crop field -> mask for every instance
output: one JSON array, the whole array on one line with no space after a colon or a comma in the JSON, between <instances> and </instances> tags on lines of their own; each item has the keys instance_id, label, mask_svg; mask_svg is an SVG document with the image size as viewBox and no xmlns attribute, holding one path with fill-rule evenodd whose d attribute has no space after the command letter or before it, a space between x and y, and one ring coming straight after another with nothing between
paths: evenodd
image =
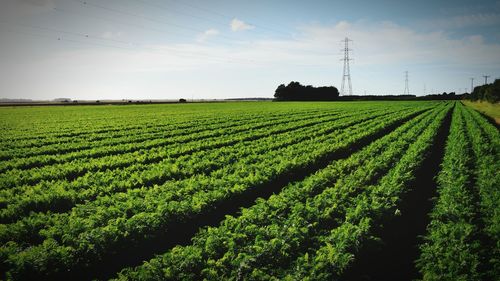
<instances>
[{"instance_id":1,"label":"crop field","mask_svg":"<svg viewBox=\"0 0 500 281\"><path fill-rule=\"evenodd\" d=\"M8 107L0 108L1 145L0 160L0 280L397 280L494 280L500 276L500 137L498 129L477 112L454 101L375 102L247 102L133 105Z\"/></svg>"}]
</instances>

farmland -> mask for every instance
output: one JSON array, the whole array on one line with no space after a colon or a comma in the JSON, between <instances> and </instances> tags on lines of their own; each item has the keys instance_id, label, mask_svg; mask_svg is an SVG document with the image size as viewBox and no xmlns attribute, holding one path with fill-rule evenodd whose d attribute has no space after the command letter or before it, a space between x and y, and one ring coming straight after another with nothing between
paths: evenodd
<instances>
[{"instance_id":1,"label":"farmland","mask_svg":"<svg viewBox=\"0 0 500 281\"><path fill-rule=\"evenodd\" d=\"M357 280L371 276L372 280L422 278L426 280L491 280L500 275L500 133L482 115L457 101L379 102L303 102L292 103L248 102L155 105L18 107L0 108L0 125L2 129L0 160L0 280L88 280L92 279L155 280Z\"/></svg>"}]
</instances>

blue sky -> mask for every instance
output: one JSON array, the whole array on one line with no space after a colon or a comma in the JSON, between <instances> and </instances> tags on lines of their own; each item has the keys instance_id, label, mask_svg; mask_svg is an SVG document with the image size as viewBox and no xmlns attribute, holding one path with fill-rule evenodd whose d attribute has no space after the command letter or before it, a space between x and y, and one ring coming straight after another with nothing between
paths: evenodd
<instances>
[{"instance_id":1,"label":"blue sky","mask_svg":"<svg viewBox=\"0 0 500 281\"><path fill-rule=\"evenodd\" d=\"M208 1L186 0L3 0L0 7L0 98L51 99L61 97L76 99L157 99L255 97L271 97L279 84L294 81L317 86L332 85L340 88L342 75L341 40L346 37L352 38L351 73L354 94L402 94L404 90L404 71L408 70L410 93L415 95L468 90L473 76L475 85L484 83L483 75L490 75L489 81L500 77L500 1L262 1L216 0Z\"/></svg>"}]
</instances>

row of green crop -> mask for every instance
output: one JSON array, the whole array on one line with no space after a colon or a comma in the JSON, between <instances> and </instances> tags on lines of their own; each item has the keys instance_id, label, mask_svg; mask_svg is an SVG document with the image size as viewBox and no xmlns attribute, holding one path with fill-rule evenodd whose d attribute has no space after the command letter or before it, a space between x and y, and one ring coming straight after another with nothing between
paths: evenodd
<instances>
[{"instance_id":1,"label":"row of green crop","mask_svg":"<svg viewBox=\"0 0 500 281\"><path fill-rule=\"evenodd\" d=\"M197 128L201 130L206 126L210 126L222 122L235 123L252 120L253 115L244 115L242 116L233 118L230 120L225 120L218 118L204 119L202 124L200 121L187 119L184 122L155 124L155 126L138 126L134 128L130 128L126 127L120 130L95 134L91 134L80 137L52 137L41 140L18 141L15 146L7 147L6 151L2 152L0 159L7 160L18 157L29 157L39 155L61 154L66 152L70 152L78 150L77 148L86 149L92 144L99 146L115 143L122 143L122 140L127 140L127 137L135 137L142 140L142 137L154 137L163 134L169 134L173 131L182 130L188 130L193 128ZM279 116L269 116L269 119L279 119Z\"/></svg>"},{"instance_id":2,"label":"row of green crop","mask_svg":"<svg viewBox=\"0 0 500 281\"><path fill-rule=\"evenodd\" d=\"M364 242L373 239L378 239L371 230L377 226L383 218L396 215L401 199L415 180L415 175L431 152L440 129L445 126L444 121L450 110L448 109L442 111L411 145L403 156L377 184L364 187L368 192L353 199L351 205L346 214L345 218L338 227L334 228L320 240L321 244L320 248L300 258L286 269L286 275L289 279L316 280L341 280L343 272L350 266L356 257L356 253Z\"/></svg>"},{"instance_id":3,"label":"row of green crop","mask_svg":"<svg viewBox=\"0 0 500 281\"><path fill-rule=\"evenodd\" d=\"M162 178L168 177L169 171L165 168L171 167L178 172L183 173L178 166L172 165L182 157L189 162L192 154L199 155L218 151L225 149L230 149L235 146L248 145L261 142L269 138L278 137L283 134L289 135L295 132L300 132L306 130L314 130L323 131L347 126L356 122L368 119L368 114L360 114L360 116L353 118L349 122L341 123L346 117L332 120L326 119L311 123L303 122L279 125L272 129L265 129L251 130L228 136L224 138L217 138L201 140L190 143L174 145L151 150L147 152L126 154L119 156L112 156L101 159L102 163L96 160L87 164L71 162L59 165L57 170L52 173L48 166L44 174L37 173L27 174L28 179L41 180L36 186L26 185L21 185L23 182L11 177L10 182L14 187L0 191L0 205L5 205L6 200L26 192L33 193L38 190L42 192L49 186L67 185L75 183L76 188L80 188L79 183L86 184L93 181L94 177L98 182L109 175L119 178L135 173L140 173L165 167ZM63 176L68 174L72 175L73 180L69 181ZM330 121L328 129L322 122ZM51 179L58 177L64 178L55 182ZM74 170L81 171L75 177ZM43 178L48 175L48 179ZM89 171L98 171L93 173ZM383 112L376 115L384 114Z\"/></svg>"},{"instance_id":4,"label":"row of green crop","mask_svg":"<svg viewBox=\"0 0 500 281\"><path fill-rule=\"evenodd\" d=\"M365 119L382 118L388 112L383 112L376 114L359 114L347 122L343 118L331 120L323 120L314 126L307 126L300 130L288 130L287 125L277 126L274 130L252 131L251 140L239 142L231 146L226 146L211 150L205 150L179 158L168 158L155 164L134 164L122 169L108 170L102 172L92 173L70 182L64 180L56 181L45 181L35 186L27 186L21 192L20 188L12 188L1 192L0 205L6 206L0 210L0 221L4 223L18 219L32 211L57 210L68 210L76 204L95 199L96 197L141 187L151 186L155 184L162 184L168 180L177 180L201 174L207 175L232 163L250 156L264 153L268 150L273 150L298 143L312 137L317 138L334 130L346 127L361 122ZM292 128L302 127L302 125L295 123ZM261 133L267 136L257 139ZM171 153L176 151L166 150Z\"/></svg>"},{"instance_id":5,"label":"row of green crop","mask_svg":"<svg viewBox=\"0 0 500 281\"><path fill-rule=\"evenodd\" d=\"M58 144L50 149L58 153L53 154L41 154L29 157L22 157L4 161L0 167L1 172L15 168L20 170L27 169L71 161L79 159L92 161L92 159L111 155L118 155L168 145L174 143L185 143L197 140L215 138L223 134L231 135L241 132L246 132L252 129L268 128L277 125L293 122L307 121L311 122L312 115L294 117L293 116L279 120L273 118L263 121L261 119L249 120L244 119L237 122L220 120L214 123L173 130L158 132L156 137L146 136L137 136L132 132L127 136L123 138L115 139L111 136L104 142L84 142L83 146L77 142L68 146ZM317 117L321 122L321 117L331 117L336 116L336 113L325 113ZM25 151L21 150L17 153L23 154Z\"/></svg>"},{"instance_id":6,"label":"row of green crop","mask_svg":"<svg viewBox=\"0 0 500 281\"><path fill-rule=\"evenodd\" d=\"M6 134L3 142L28 140L42 141L48 138L69 137L77 138L81 136L94 135L102 133L108 133L125 130L153 127L164 124L173 124L192 119L193 110L185 110L179 107L156 106L138 107L139 108L126 107L120 108L106 107L98 108L92 107L70 108L32 108L26 109L22 108L2 109L0 113L3 113L0 126L4 128ZM209 120L213 118L218 118L213 111L204 109L196 110L197 121ZM231 112L223 110L225 116L238 117L238 112ZM250 114L260 112L257 110L251 110ZM267 111L259 111L263 114ZM132 123L130 118L134 118Z\"/></svg>"},{"instance_id":7,"label":"row of green crop","mask_svg":"<svg viewBox=\"0 0 500 281\"><path fill-rule=\"evenodd\" d=\"M214 180L225 182L224 178L233 174L238 178L243 178L248 177L251 172L245 172L246 165L253 165L256 170L260 165L266 167L262 161L276 161L273 157L269 157L269 154L257 154L235 161L229 165L225 166L221 169L215 171L208 175L200 175L182 180L176 181L168 181L160 185L154 185L146 189L143 187L138 190L132 189L128 189L126 193L119 193L115 195L106 196L97 199L106 202L110 202L105 205L112 204L115 196L124 196L133 195L133 197L141 197L141 203L145 196L139 195L144 193L151 192L150 188L155 192L161 192L165 189L172 193L168 196L175 196L175 198L182 198L190 194L185 192L196 192L197 190L192 188L193 183L199 186L202 181L201 186L205 185ZM281 157L280 153L287 152L286 156L293 155L300 155L300 152L312 150L307 145L312 142L320 143L325 140L332 142L332 135L337 140L345 136L346 133L342 132L342 134L335 136L341 129L331 131L328 135L320 135L312 139L310 138L311 134L304 134L303 137L307 138L307 141L286 147L270 152L272 154ZM24 219L14 225L11 224L4 227L6 231L0 231L0 236L4 239L14 238L23 235L16 235L19 226L23 231L28 225ZM356 125L356 130L361 130L364 125L371 125L379 120L374 120ZM89 208L90 203L87 203L82 210L85 210ZM279 164L290 165L289 160ZM99 204L92 202L93 207L99 207ZM30 232L25 234L32 236L34 232ZM31 239L21 239L18 241L33 240ZM217 188L212 184L207 187ZM203 161L210 162L210 159L204 159ZM228 186L226 183L222 186ZM246 173L241 174L237 172ZM278 168L277 165L274 169ZM296 163L291 164L296 165Z\"/></svg>"},{"instance_id":8,"label":"row of green crop","mask_svg":"<svg viewBox=\"0 0 500 281\"><path fill-rule=\"evenodd\" d=\"M39 245L29 245L21 243L10 242L2 246L0 254L10 273L16 276L58 273L68 269L88 266L99 261L103 255L121 251L148 239L158 231L167 229L172 222L188 222L191 218L207 212L222 202L230 202L234 197L250 188L256 188L277 178L313 164L326 156L349 148L361 140L368 138L403 119L414 115L423 109L416 109L412 111L389 116L384 120L374 120L365 122L343 129L335 130L327 135L266 153L243 159L207 176L201 175L185 180L144 189L136 189L99 198L84 205L75 206L69 214L59 214L56 220L46 220L53 224L37 232L45 240ZM4 232L13 230L9 225Z\"/></svg>"},{"instance_id":9,"label":"row of green crop","mask_svg":"<svg viewBox=\"0 0 500 281\"><path fill-rule=\"evenodd\" d=\"M304 180L285 187L281 193L270 197L267 201L259 200L254 206L243 210L239 217L228 217L217 227L207 229L195 235L192 245L183 247L179 246L139 267L122 271L118 278L125 280L212 280L217 279L240 280L304 280L308 278L319 280L331 280L332 275L338 275L351 262L354 251L352 245L358 245L368 233L370 218L361 218L362 224L354 224L358 219L360 208L370 208L371 195L375 189L392 188L387 182L405 184L409 179L395 178L403 168L416 169L413 165L408 166L409 158L414 156L418 147L428 148L429 143L428 139L433 137L448 109L439 108L425 115L421 115L344 160L333 161L329 166ZM377 182L394 164L398 172L392 171L382 179L381 184L370 188L366 186ZM364 215L372 215L368 210Z\"/></svg>"},{"instance_id":10,"label":"row of green crop","mask_svg":"<svg viewBox=\"0 0 500 281\"><path fill-rule=\"evenodd\" d=\"M200 105L181 107L174 105L153 105L133 107L125 107L119 108L110 106L98 107L60 108L56 107L48 108L1 108L0 113L0 127L4 133L0 140L0 144L4 147L15 147L17 143L21 143L25 140L32 140L35 145L48 139L67 138L68 142L83 136L91 137L114 132L147 128L159 128L163 125L174 124L180 124L186 121L192 122L192 126L201 125L206 121L217 119L224 115L230 119L237 119L242 115L256 115L256 118L277 114L285 115L311 111L329 110L335 107L341 110L353 109L351 105L336 106L312 104L290 105L279 105L268 103L248 103L227 105L222 104ZM373 106L369 104L356 104L357 108L365 109Z\"/></svg>"},{"instance_id":11,"label":"row of green crop","mask_svg":"<svg viewBox=\"0 0 500 281\"><path fill-rule=\"evenodd\" d=\"M464 107L468 110L467 111L471 118L479 129L481 130L483 137L487 139L486 145L491 151L493 157L497 157L500 153L500 143L499 132L497 128L491 124L483 117L482 117L480 113L468 107Z\"/></svg>"},{"instance_id":12,"label":"row of green crop","mask_svg":"<svg viewBox=\"0 0 500 281\"><path fill-rule=\"evenodd\" d=\"M31 185L43 180L62 179L71 180L87 173L100 170L122 168L134 163L157 162L167 157L176 151L199 151L208 145L213 146L215 141L224 145L230 145L236 143L242 139L255 137L251 132L252 125L218 130L214 130L183 136L147 141L141 145L133 144L126 144L118 146L100 148L90 150L91 156L86 158L78 158L61 163L24 170L16 169L10 170L0 175L0 186L7 188L18 185L27 184ZM279 130L289 130L325 121L320 119L319 121L306 121L289 124L285 123L286 128L262 128L255 134L265 135L269 135L270 130L275 133ZM332 117L325 117L325 120L333 119L338 116ZM346 118L351 115L341 117ZM228 135L223 138L220 137Z\"/></svg>"},{"instance_id":13,"label":"row of green crop","mask_svg":"<svg viewBox=\"0 0 500 281\"><path fill-rule=\"evenodd\" d=\"M106 115L101 114L101 119L85 119L77 114L74 116L65 116L61 114L63 112L46 112L51 115L30 112L32 116L21 116L15 112L12 112L15 119L6 124L2 124L6 133L5 137L2 140L2 145L9 147L17 147L17 143L22 145L31 143L35 145L50 140L62 139L66 141L83 137L92 137L127 130L133 130L161 126L165 124L175 124L182 123L183 120L189 120L188 116L164 116L168 118L154 117L150 115L143 115L135 113L119 112L123 115L111 118L113 112L106 112ZM55 121L50 123L40 121L48 118L54 114ZM201 113L199 115L201 120L212 119L208 116ZM134 117L134 122L130 122L126 118Z\"/></svg>"},{"instance_id":14,"label":"row of green crop","mask_svg":"<svg viewBox=\"0 0 500 281\"><path fill-rule=\"evenodd\" d=\"M15 224L11 224L0 226L6 231L0 231L0 241L8 241L9 239L17 241L37 241L41 238L36 238L39 229L45 227L45 220L49 226L53 220L52 216L49 213L49 217L38 214L28 216ZM107 186L106 185L100 186L99 184L91 186L90 191L81 193L89 195L105 193L112 193L118 190L124 190L133 191L129 188L145 188L142 184L146 180L153 180L153 179L144 178L136 182L134 178L128 178L127 171L123 172L124 179L115 184L113 178L110 178L111 184ZM63 205L66 202L75 202L75 199L70 196L79 196L79 193L70 192L67 198L68 192L64 192L56 187L52 192L42 192L45 190L40 190L40 195L39 199L42 200L42 206L44 198L48 202L58 202ZM178 183L171 181L162 185L172 187L178 184L184 186L197 179L206 180L208 176L199 176L193 179L189 179L183 180ZM316 140L320 140L326 138L330 137L320 136L335 129L340 129L337 125L330 128L326 128L317 132L316 133ZM214 175L221 178L225 174L230 174L230 166L218 171L214 171ZM310 137L315 135L307 132L297 139L310 139ZM157 169L153 169L149 170L154 177L156 172L162 167L158 165ZM200 161L208 164L206 165L212 165L213 161L206 159ZM29 193L30 189L28 187L28 202L30 202L31 193ZM228 160L234 165L238 164L236 161ZM77 182L85 185L89 181ZM351 123L357 123L357 120L352 120ZM349 124L342 124L342 128ZM56 206L52 205L49 207L53 208ZM376 120L371 122L377 122ZM269 146L268 142L266 145Z\"/></svg>"},{"instance_id":15,"label":"row of green crop","mask_svg":"<svg viewBox=\"0 0 500 281\"><path fill-rule=\"evenodd\" d=\"M20 109L5 113L5 107L0 112L0 128L4 133L0 139L0 144L6 150L19 148L41 147L52 144L91 141L98 141L104 139L108 135L122 136L127 130L134 134L138 131L150 131L161 130L165 128L176 128L197 127L216 122L222 118L226 121L230 120L255 119L263 119L281 116L312 114L333 111L339 112L372 110L379 107L390 108L412 107L414 105L405 103L397 104L386 104L378 106L371 103L339 104L332 103L328 104L283 104L251 103L235 106L234 110L227 110L233 105L206 105L199 108L188 108L180 114L175 113L181 107L165 106L161 108L154 106L143 107L140 111L135 111L128 107L116 112L117 116L116 120L109 120L108 115L113 115L113 110L104 107L96 113L94 108L82 108L76 111L74 115L67 116L61 115L65 109L54 108L42 114L33 109L27 109L31 116L22 116L17 113ZM89 121L80 117L81 113L88 110L87 115L95 114L103 117L103 120L95 120ZM8 130L18 133L27 140L9 138ZM41 125L36 123L47 118L55 118L55 123ZM68 129L63 128L60 123L68 119L74 126ZM151 112L148 114L137 114L140 112ZM20 129L27 126L25 131ZM245 110L238 111L238 107ZM169 110L166 112L157 110Z\"/></svg>"},{"instance_id":16,"label":"row of green crop","mask_svg":"<svg viewBox=\"0 0 500 281\"><path fill-rule=\"evenodd\" d=\"M475 167L474 171L476 188L479 194L480 216L480 223L485 227L481 230L485 234L486 245L488 249L485 250L486 261L489 278L495 278L500 276L500 191L499 187L500 185L500 135L497 129L490 124L475 111L467 107L465 117L468 137L470 138L475 158Z\"/></svg>"},{"instance_id":17,"label":"row of green crop","mask_svg":"<svg viewBox=\"0 0 500 281\"><path fill-rule=\"evenodd\" d=\"M29 143L24 147L7 148L1 155L0 159L5 160L15 160L42 155L49 155L55 157L59 157L67 153L107 146L129 143L139 143L147 140L170 137L195 133L216 129L229 128L237 126L254 124L263 126L272 122L280 123L287 122L288 119L295 118L298 120L310 118L316 115L320 116L334 113L337 111L330 111L319 113L314 111L288 116L284 116L281 114L270 114L263 120L256 114L248 114L227 118L226 116L200 120L196 120L188 119L179 123L175 123L157 124L154 126L134 128L135 129L127 128L113 132L102 133L97 136L91 135L90 137L78 139L70 137L66 140L61 140L61 138L45 141L34 141ZM1 171L6 169L2 167L10 162L3 162Z\"/></svg>"},{"instance_id":18,"label":"row of green crop","mask_svg":"<svg viewBox=\"0 0 500 281\"><path fill-rule=\"evenodd\" d=\"M450 131L446 145L444 158L438 178L437 200L431 214L431 221L427 228L428 233L425 237L425 243L420 246L421 254L417 264L424 280L481 280L481 253L482 246L479 240L480 230L477 224L476 218L478 214L477 190L474 186L474 158L471 144L468 138L464 122L464 110L462 106L457 105L454 110Z\"/></svg>"},{"instance_id":19,"label":"row of green crop","mask_svg":"<svg viewBox=\"0 0 500 281\"><path fill-rule=\"evenodd\" d=\"M204 118L200 120L195 120L187 118L184 120L156 120L151 124L136 124L135 122L130 124L108 124L115 127L112 127L107 130L102 129L98 131L94 132L88 128L80 129L81 135L76 135L64 136L47 134L34 139L20 140L12 140L6 139L4 140L7 151L2 153L0 159L8 159L15 156L11 151L13 150L24 149L27 155L34 155L38 153L48 153L53 152L53 148L60 144L63 149L65 145L69 145L76 143L95 142L105 140L109 138L120 138L129 134L136 135L146 132L158 132L196 127L203 125L208 125L223 121L220 117L214 117L208 118ZM231 121L250 120L258 114L246 114L241 116L232 116ZM87 124L78 120L78 124L85 127ZM45 130L53 129L51 126ZM25 134L29 135L27 131ZM271 118L274 116L268 116Z\"/></svg>"},{"instance_id":20,"label":"row of green crop","mask_svg":"<svg viewBox=\"0 0 500 281\"><path fill-rule=\"evenodd\" d=\"M459 104L455 110L450 134L448 138L444 160L438 180L439 184L437 202L431 214L432 219L424 242L420 247L422 252L417 264L424 280L495 280L500 274L500 207L500 176L498 172L500 168L500 158L499 149L500 135L497 130L476 112Z\"/></svg>"}]
</instances>

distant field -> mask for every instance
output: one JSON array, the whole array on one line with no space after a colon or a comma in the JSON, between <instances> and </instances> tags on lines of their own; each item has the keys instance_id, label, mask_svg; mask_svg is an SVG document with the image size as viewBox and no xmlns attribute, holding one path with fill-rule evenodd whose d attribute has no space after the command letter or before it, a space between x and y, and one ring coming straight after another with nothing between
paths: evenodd
<instances>
[{"instance_id":1,"label":"distant field","mask_svg":"<svg viewBox=\"0 0 500 281\"><path fill-rule=\"evenodd\" d=\"M475 110L456 102L383 102L229 102L225 103L27 107L0 107L1 145L0 166L0 280L89 280L93 279L148 280L407 280L414 278L429 280L492 280L500 274L500 133Z\"/></svg>"},{"instance_id":2,"label":"distant field","mask_svg":"<svg viewBox=\"0 0 500 281\"><path fill-rule=\"evenodd\" d=\"M490 117L494 120L495 120L496 124L500 125L500 103L496 103L494 104L487 102L479 102L463 101L464 104L473 108Z\"/></svg>"}]
</instances>

